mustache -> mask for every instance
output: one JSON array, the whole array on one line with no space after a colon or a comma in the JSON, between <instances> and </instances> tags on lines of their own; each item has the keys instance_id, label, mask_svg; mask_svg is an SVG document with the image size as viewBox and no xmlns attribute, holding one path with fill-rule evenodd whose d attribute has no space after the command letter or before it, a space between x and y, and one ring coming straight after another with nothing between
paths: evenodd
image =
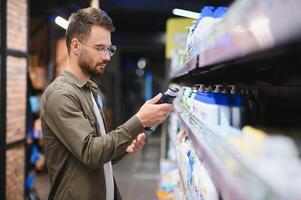
<instances>
[{"instance_id":1,"label":"mustache","mask_svg":"<svg viewBox=\"0 0 301 200\"><path fill-rule=\"evenodd\" d=\"M100 62L96 63L96 66L105 65L107 65L108 62Z\"/></svg>"}]
</instances>

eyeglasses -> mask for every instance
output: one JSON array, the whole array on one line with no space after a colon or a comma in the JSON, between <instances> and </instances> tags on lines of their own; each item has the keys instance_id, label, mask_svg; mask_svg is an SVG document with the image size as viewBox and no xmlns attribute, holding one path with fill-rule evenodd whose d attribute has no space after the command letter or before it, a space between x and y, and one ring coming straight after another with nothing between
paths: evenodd
<instances>
[{"instance_id":1,"label":"eyeglasses","mask_svg":"<svg viewBox=\"0 0 301 200\"><path fill-rule=\"evenodd\" d=\"M97 46L89 44L85 42L82 41L78 41L86 45L87 46L91 47L97 50L98 50L101 55L101 56L105 56L106 53L108 53L111 58L115 53L117 48L115 45L106 46L104 45L97 45Z\"/></svg>"}]
</instances>

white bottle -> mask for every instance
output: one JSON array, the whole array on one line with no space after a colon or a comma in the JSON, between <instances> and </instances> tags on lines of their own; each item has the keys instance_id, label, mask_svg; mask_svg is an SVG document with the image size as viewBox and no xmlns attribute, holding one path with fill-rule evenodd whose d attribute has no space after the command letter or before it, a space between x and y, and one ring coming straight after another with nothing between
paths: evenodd
<instances>
[{"instance_id":1,"label":"white bottle","mask_svg":"<svg viewBox=\"0 0 301 200\"><path fill-rule=\"evenodd\" d=\"M240 94L236 94L234 85L233 87L232 85L231 92L231 112L231 125L236 128L239 129L241 129L244 123L244 114L245 116L244 107L244 102L243 98Z\"/></svg>"},{"instance_id":2,"label":"white bottle","mask_svg":"<svg viewBox=\"0 0 301 200\"><path fill-rule=\"evenodd\" d=\"M214 15L213 10L215 8L208 6L206 6L202 9L201 14L201 18L198 23L194 31L195 40L193 41L197 42L201 42L205 41L213 26L215 22L215 18L212 16Z\"/></svg>"},{"instance_id":3,"label":"white bottle","mask_svg":"<svg viewBox=\"0 0 301 200\"><path fill-rule=\"evenodd\" d=\"M207 8L205 6L201 13L202 19L202 23L197 31L199 35L199 42L201 43L199 46L200 52L198 58L198 66L201 67L207 64L208 60L205 56L204 58L204 52L208 49L212 48L213 45L215 45L216 39L215 35L219 33L214 32L216 31L215 27L218 27L223 18L225 13L226 13L227 9L226 7L218 7L213 13L212 8L212 7Z\"/></svg>"},{"instance_id":4,"label":"white bottle","mask_svg":"<svg viewBox=\"0 0 301 200\"><path fill-rule=\"evenodd\" d=\"M224 88L221 92L221 86L217 85L216 88L216 92L215 90L217 97L217 103L219 106L220 123L219 124L224 127L229 127L231 123L231 113L230 102L230 98L227 93L225 89Z\"/></svg>"},{"instance_id":5,"label":"white bottle","mask_svg":"<svg viewBox=\"0 0 301 200\"><path fill-rule=\"evenodd\" d=\"M216 99L214 93L210 91L206 92L198 92L196 96L195 97L195 104L198 108L198 112L195 114L199 120L205 124L206 125L207 124L218 125L219 121L219 107L216 103Z\"/></svg>"},{"instance_id":6,"label":"white bottle","mask_svg":"<svg viewBox=\"0 0 301 200\"><path fill-rule=\"evenodd\" d=\"M204 52L206 49L206 44L208 43L207 38L211 31L213 26L214 26L215 20L213 16L213 7L206 6L202 9L201 13L201 17L197 24L196 29L195 27L193 38L194 36L194 48L195 50L198 54L198 66L201 67L205 64Z\"/></svg>"},{"instance_id":7,"label":"white bottle","mask_svg":"<svg viewBox=\"0 0 301 200\"><path fill-rule=\"evenodd\" d=\"M194 114L192 113L194 113L195 105L195 97L197 94L197 88L193 87L191 93L191 94L188 100L189 109L190 113Z\"/></svg>"}]
</instances>

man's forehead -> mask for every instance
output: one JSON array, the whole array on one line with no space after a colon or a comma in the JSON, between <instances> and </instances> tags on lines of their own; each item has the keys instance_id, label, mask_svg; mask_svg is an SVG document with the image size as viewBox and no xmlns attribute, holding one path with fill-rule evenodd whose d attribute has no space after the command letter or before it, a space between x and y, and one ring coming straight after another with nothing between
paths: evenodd
<instances>
[{"instance_id":1,"label":"man's forehead","mask_svg":"<svg viewBox=\"0 0 301 200\"><path fill-rule=\"evenodd\" d=\"M90 36L95 37L109 37L110 35L110 31L109 31L102 27L100 27L94 26L96 27L92 27Z\"/></svg>"},{"instance_id":2,"label":"man's forehead","mask_svg":"<svg viewBox=\"0 0 301 200\"><path fill-rule=\"evenodd\" d=\"M110 34L110 31L109 31L103 27L99 26L92 26L91 29L91 33L95 32L98 33L103 33Z\"/></svg>"}]
</instances>

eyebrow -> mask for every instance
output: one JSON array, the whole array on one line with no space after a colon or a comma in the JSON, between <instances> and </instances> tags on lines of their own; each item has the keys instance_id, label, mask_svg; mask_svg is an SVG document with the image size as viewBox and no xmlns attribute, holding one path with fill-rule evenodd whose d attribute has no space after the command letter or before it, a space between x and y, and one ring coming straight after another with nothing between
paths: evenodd
<instances>
[{"instance_id":1,"label":"eyebrow","mask_svg":"<svg viewBox=\"0 0 301 200\"><path fill-rule=\"evenodd\" d=\"M107 45L103 44L95 44L95 46L100 47L104 47L102 46L106 47L107 47L108 46ZM110 46L112 45L108 45L109 46Z\"/></svg>"},{"instance_id":2,"label":"eyebrow","mask_svg":"<svg viewBox=\"0 0 301 200\"><path fill-rule=\"evenodd\" d=\"M94 46L99 47L106 46L103 44L94 44Z\"/></svg>"}]
</instances>

